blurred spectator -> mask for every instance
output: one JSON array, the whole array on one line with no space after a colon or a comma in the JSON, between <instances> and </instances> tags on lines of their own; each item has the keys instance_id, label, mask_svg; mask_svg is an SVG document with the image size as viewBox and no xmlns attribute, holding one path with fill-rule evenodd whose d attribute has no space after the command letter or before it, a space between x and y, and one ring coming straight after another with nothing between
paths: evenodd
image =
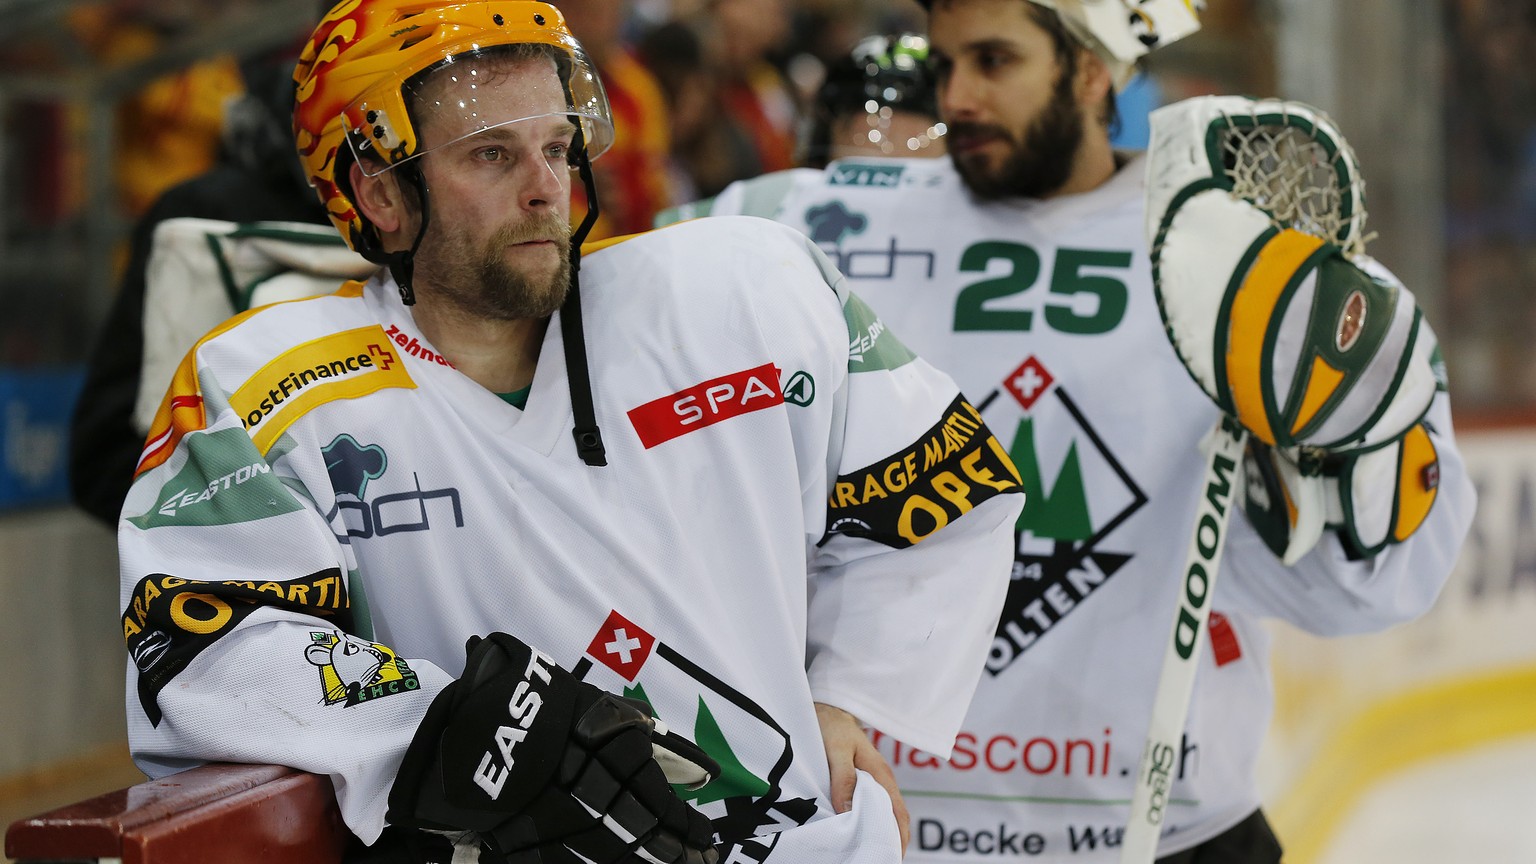
<instances>
[{"instance_id":1,"label":"blurred spectator","mask_svg":"<svg viewBox=\"0 0 1536 864\"><path fill-rule=\"evenodd\" d=\"M601 205L599 219L589 235L591 240L648 230L655 214L673 200L667 168L670 146L666 101L656 79L624 43L623 32L631 8L631 0L555 0L571 29L583 45L602 78L614 120L615 142L602 158L592 163ZM573 220L585 213L584 190L573 183Z\"/></svg>"},{"instance_id":2,"label":"blurred spectator","mask_svg":"<svg viewBox=\"0 0 1536 864\"><path fill-rule=\"evenodd\" d=\"M848 49L866 35L875 32L898 32L870 29L868 20L869 16L855 4L796 1L788 44L793 47L783 62L784 73L800 106L814 106L816 97L830 66L847 57Z\"/></svg>"},{"instance_id":3,"label":"blurred spectator","mask_svg":"<svg viewBox=\"0 0 1536 864\"><path fill-rule=\"evenodd\" d=\"M247 94L229 108L220 158L210 170L173 187L158 198L134 227L128 264L117 295L91 352L84 389L72 419L70 449L70 489L76 503L93 517L115 526L145 439L132 422L144 350L142 323L146 288L145 277L155 227L165 219L187 216L242 222L265 220L326 223L326 214L302 175L291 134L293 53L285 50L281 55L249 61L242 70Z\"/></svg>"},{"instance_id":4,"label":"blurred spectator","mask_svg":"<svg viewBox=\"0 0 1536 864\"><path fill-rule=\"evenodd\" d=\"M730 183L762 173L762 165L753 142L741 128L726 120L713 67L708 62L703 44L695 29L680 21L671 21L645 34L637 47L639 56L657 79L667 100L672 146L667 170L672 179L673 197L669 204L678 204L716 195Z\"/></svg>"},{"instance_id":5,"label":"blurred spectator","mask_svg":"<svg viewBox=\"0 0 1536 864\"><path fill-rule=\"evenodd\" d=\"M794 166L797 108L793 90L771 58L782 48L790 33L790 15L785 0L716 0L709 8L708 20L711 30L711 48L721 84L720 98L727 120L740 128L752 142L760 165L759 174Z\"/></svg>"},{"instance_id":6,"label":"blurred spectator","mask_svg":"<svg viewBox=\"0 0 1536 864\"><path fill-rule=\"evenodd\" d=\"M928 44L924 37L908 33L870 36L859 41L850 52L830 66L811 111L801 161L807 167L822 168L831 160L856 156L940 156L946 152L943 145L944 125L938 121L936 90L927 64Z\"/></svg>"},{"instance_id":7,"label":"blurred spectator","mask_svg":"<svg viewBox=\"0 0 1536 864\"><path fill-rule=\"evenodd\" d=\"M1445 4L1444 17L1448 48L1445 66L1447 100L1444 111L1448 291L1443 308L1449 321L1445 336L1449 365L1462 373L1461 406L1498 409L1531 405L1536 399L1536 356L1528 335L1536 318L1536 304L1530 301L1536 281L1536 80L1528 71L1530 57L1536 52L1536 8L1529 2L1507 4L1458 0Z\"/></svg>"},{"instance_id":8,"label":"blurred spectator","mask_svg":"<svg viewBox=\"0 0 1536 864\"><path fill-rule=\"evenodd\" d=\"M223 115L227 104L244 91L236 58L222 54L153 81L118 107L117 181L123 209L130 217L143 213L164 190L204 172L213 166L219 146ZM77 6L70 14L71 31L101 65L124 66L149 57L196 18L196 10L184 4L146 2L142 0L115 0L109 3Z\"/></svg>"}]
</instances>

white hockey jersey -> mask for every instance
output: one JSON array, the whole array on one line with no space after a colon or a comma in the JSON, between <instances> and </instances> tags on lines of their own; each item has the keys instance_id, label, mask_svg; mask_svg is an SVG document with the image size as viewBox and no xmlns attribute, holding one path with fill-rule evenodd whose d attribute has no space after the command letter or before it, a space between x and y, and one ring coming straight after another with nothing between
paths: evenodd
<instances>
[{"instance_id":1,"label":"white hockey jersey","mask_svg":"<svg viewBox=\"0 0 1536 864\"><path fill-rule=\"evenodd\" d=\"M1006 453L947 377L905 349L802 235L761 219L707 221L649 233L585 257L582 272L584 318L597 416L610 464L593 469L577 458L559 320L549 325L525 411L513 407L460 373L424 338L387 277L240 315L208 334L186 358L163 404L120 525L130 742L136 759L154 777L206 760L276 762L331 776L348 826L366 841L378 837L398 762L431 698L462 668L466 637L501 629L517 636L600 688L646 698L670 727L694 738L724 767L721 777L688 798L714 820L732 861L894 862L900 853L889 796L865 776L850 814L833 814L814 700L835 704L925 750L949 751L978 676L1006 586L1020 487Z\"/></svg>"},{"instance_id":2,"label":"white hockey jersey","mask_svg":"<svg viewBox=\"0 0 1536 864\"><path fill-rule=\"evenodd\" d=\"M913 349L955 378L1008 448L1024 479L1027 501L1020 520L1012 583L982 679L950 762L877 734L882 751L894 765L914 821L909 861L1114 861L1121 838L1203 480L1197 444L1219 415L1180 364L1164 335L1153 292L1144 236L1143 161L1137 157L1091 193L1050 200L979 203L968 194L948 159L885 159L837 162L824 171L794 170L742 182L674 217L743 212L775 218L811 236L848 276L851 285ZM1441 461L1441 487L1429 520L1409 541L1367 561L1349 561L1332 533L1295 568L1283 568L1239 511L1233 519L1159 853L1179 852L1225 831L1260 805L1254 770L1272 707L1267 638L1259 619L1277 617L1324 636L1372 630L1413 617L1430 606L1450 571L1473 512L1474 495L1453 442L1448 403L1443 391L1429 415Z\"/></svg>"}]
</instances>

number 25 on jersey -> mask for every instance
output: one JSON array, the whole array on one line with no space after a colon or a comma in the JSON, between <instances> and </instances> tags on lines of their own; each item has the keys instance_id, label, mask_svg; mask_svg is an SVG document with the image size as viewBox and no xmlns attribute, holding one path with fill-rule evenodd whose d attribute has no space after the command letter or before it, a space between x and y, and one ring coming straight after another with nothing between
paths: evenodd
<instances>
[{"instance_id":1,"label":"number 25 on jersey","mask_svg":"<svg viewBox=\"0 0 1536 864\"><path fill-rule=\"evenodd\" d=\"M1095 335L1110 332L1124 319L1128 301L1127 283L1115 272L1129 270L1133 253L1124 251L1059 248L1056 253L1043 310L1045 325L1059 332L1078 335ZM985 273L995 260L1008 264L1007 274L972 283L961 290L956 300L954 331L1030 331L1034 325L1035 309L1001 308L994 301L1030 292L1041 279L1042 261L1040 253L1028 245L1005 241L980 241L962 252L959 268L962 273Z\"/></svg>"}]
</instances>

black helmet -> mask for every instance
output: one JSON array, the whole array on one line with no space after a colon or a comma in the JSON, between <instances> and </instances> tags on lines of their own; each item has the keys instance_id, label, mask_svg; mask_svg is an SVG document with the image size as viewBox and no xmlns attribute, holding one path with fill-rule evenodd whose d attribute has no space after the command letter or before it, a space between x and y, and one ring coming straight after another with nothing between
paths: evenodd
<instances>
[{"instance_id":1,"label":"black helmet","mask_svg":"<svg viewBox=\"0 0 1536 864\"><path fill-rule=\"evenodd\" d=\"M802 161L809 165L820 166L828 162L834 125L836 119L853 115L870 116L872 130L880 128L881 117L888 118L892 109L937 118L937 93L933 76L927 64L928 42L924 36L909 33L871 35L863 39L843 58L830 66L824 82L817 95ZM919 147L943 134L943 126L936 121L936 129L931 129ZM893 155L910 149L907 142L891 142Z\"/></svg>"}]
</instances>

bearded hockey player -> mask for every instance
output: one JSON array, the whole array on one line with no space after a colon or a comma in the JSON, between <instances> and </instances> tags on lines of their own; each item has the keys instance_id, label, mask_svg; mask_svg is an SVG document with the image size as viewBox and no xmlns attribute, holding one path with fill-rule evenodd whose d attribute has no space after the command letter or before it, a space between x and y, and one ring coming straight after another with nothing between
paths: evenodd
<instances>
[{"instance_id":1,"label":"bearded hockey player","mask_svg":"<svg viewBox=\"0 0 1536 864\"><path fill-rule=\"evenodd\" d=\"M1206 341L1241 337L1253 373L1211 383L1211 363L1195 350L1189 371L1169 343L1152 279L1148 234L1147 156L1115 151L1108 141L1114 94L1141 55L1198 29L1189 3L1052 0L932 0L928 32L950 160L856 158L740 183L695 209L770 216L811 236L919 353L955 377L1009 446L1029 496L1018 527L1013 580L974 701L949 762L878 734L913 813L912 861L1116 862L1174 607L1184 585L1188 544L1208 489L1200 443L1224 412L1252 425L1251 448L1217 503L1235 502L1182 741L1171 759L1159 854L1164 862L1278 862L1282 849L1262 814L1254 773L1272 702L1265 618L1281 619L1320 635L1377 630L1419 615L1431 605L1452 567L1475 505L1455 444L1447 394L1432 334L1407 291L1375 261L1287 233L1247 231L1259 210L1239 202L1222 211L1182 208L1164 240L1186 288L1258 286L1274 298L1317 297L1282 316L1250 301L1250 319L1276 327L1212 327L1215 305L1205 303ZM1377 422L1357 435L1338 428L1348 410ZM1398 371L1382 377L1357 358L1363 353ZM1337 328L1322 314L1331 300L1343 307ZM1313 400L1328 378L1342 399ZM1370 314L1353 318L1354 298L1371 298ZM1187 147L1165 161L1176 164L1204 150Z\"/></svg>"},{"instance_id":2,"label":"bearded hockey player","mask_svg":"<svg viewBox=\"0 0 1536 864\"><path fill-rule=\"evenodd\" d=\"M719 220L662 230L579 257L590 211L572 236L567 213L574 168L592 196L590 164L611 142L612 126L600 81L554 7L539 3L346 0L319 24L296 70L299 153L336 228L381 271L325 297L271 305L230 319L190 351L162 405L119 525L130 741L137 762L156 778L207 760L280 763L331 776L345 822L362 841L413 859L501 862L896 862L906 840L906 816L888 769L859 724L876 726L927 752L948 753L977 679L1006 586L1021 485L1006 453L950 379L907 351L804 236L761 219Z\"/></svg>"}]
</instances>

